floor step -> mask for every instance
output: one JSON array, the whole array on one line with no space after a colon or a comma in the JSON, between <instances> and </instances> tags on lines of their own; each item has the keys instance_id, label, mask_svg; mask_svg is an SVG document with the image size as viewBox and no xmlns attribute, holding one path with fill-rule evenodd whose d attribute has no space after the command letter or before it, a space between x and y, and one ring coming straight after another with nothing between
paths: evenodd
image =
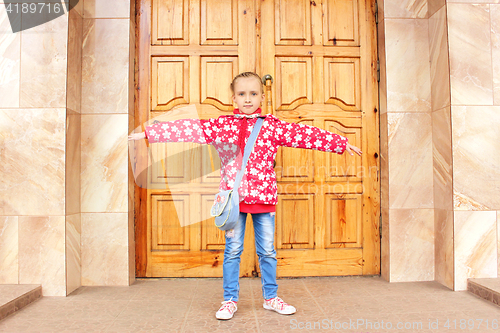
<instances>
[{"instance_id":1,"label":"floor step","mask_svg":"<svg viewBox=\"0 0 500 333\"><path fill-rule=\"evenodd\" d=\"M472 293L478 296L499 306L500 306L500 278L472 278L468 279L467 290Z\"/></svg>"},{"instance_id":2,"label":"floor step","mask_svg":"<svg viewBox=\"0 0 500 333\"><path fill-rule=\"evenodd\" d=\"M30 285L8 284L0 284L0 320L24 307L42 297L42 289L40 285Z\"/></svg>"}]
</instances>

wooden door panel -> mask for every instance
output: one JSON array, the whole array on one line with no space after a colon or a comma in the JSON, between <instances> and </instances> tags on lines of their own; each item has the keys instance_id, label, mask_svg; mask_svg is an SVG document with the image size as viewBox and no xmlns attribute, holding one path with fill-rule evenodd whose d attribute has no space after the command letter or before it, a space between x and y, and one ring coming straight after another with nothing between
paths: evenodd
<instances>
[{"instance_id":1,"label":"wooden door panel","mask_svg":"<svg viewBox=\"0 0 500 333\"><path fill-rule=\"evenodd\" d=\"M342 248L353 247L362 248L362 221L361 217L362 207L362 195L349 195L325 194L326 221L325 248Z\"/></svg>"},{"instance_id":2,"label":"wooden door panel","mask_svg":"<svg viewBox=\"0 0 500 333\"><path fill-rule=\"evenodd\" d=\"M359 46L359 1L353 0L323 0L323 45L336 46Z\"/></svg>"},{"instance_id":3,"label":"wooden door panel","mask_svg":"<svg viewBox=\"0 0 500 333\"><path fill-rule=\"evenodd\" d=\"M332 104L340 106L344 110L361 110L361 94L360 75L359 68L360 58L354 57L349 58L341 57L324 57L324 78L325 104Z\"/></svg>"},{"instance_id":4,"label":"wooden door panel","mask_svg":"<svg viewBox=\"0 0 500 333\"><path fill-rule=\"evenodd\" d=\"M190 209L189 195L152 195L152 237L151 246L153 251L158 250L189 250L190 246L189 241L189 228L184 227L189 224L189 207Z\"/></svg>"},{"instance_id":5,"label":"wooden door panel","mask_svg":"<svg viewBox=\"0 0 500 333\"><path fill-rule=\"evenodd\" d=\"M170 110L175 106L181 104L187 104L189 100L189 57L152 57L151 92L152 110Z\"/></svg>"},{"instance_id":6,"label":"wooden door panel","mask_svg":"<svg viewBox=\"0 0 500 333\"><path fill-rule=\"evenodd\" d=\"M303 104L311 104L313 99L312 62L312 57L276 57L276 105L276 110L292 110Z\"/></svg>"},{"instance_id":7,"label":"wooden door panel","mask_svg":"<svg viewBox=\"0 0 500 333\"><path fill-rule=\"evenodd\" d=\"M276 45L311 45L311 27L310 0L277 0L275 3L276 20L275 41Z\"/></svg>"},{"instance_id":8,"label":"wooden door panel","mask_svg":"<svg viewBox=\"0 0 500 333\"><path fill-rule=\"evenodd\" d=\"M205 0L201 2L201 45L238 45L238 5L237 0Z\"/></svg>"},{"instance_id":9,"label":"wooden door panel","mask_svg":"<svg viewBox=\"0 0 500 333\"><path fill-rule=\"evenodd\" d=\"M188 18L189 8L189 0L153 0L153 12L151 32L152 45L189 45L189 22Z\"/></svg>"},{"instance_id":10,"label":"wooden door panel","mask_svg":"<svg viewBox=\"0 0 500 333\"><path fill-rule=\"evenodd\" d=\"M280 196L277 208L276 223L276 249L307 249L314 250L314 195L310 194L298 195L285 195Z\"/></svg>"},{"instance_id":11,"label":"wooden door panel","mask_svg":"<svg viewBox=\"0 0 500 333\"><path fill-rule=\"evenodd\" d=\"M228 57L223 57L201 56L201 98L202 104L207 104L215 106L217 109L222 110L229 111L233 109L230 87L232 80L238 73L238 56Z\"/></svg>"}]
</instances>

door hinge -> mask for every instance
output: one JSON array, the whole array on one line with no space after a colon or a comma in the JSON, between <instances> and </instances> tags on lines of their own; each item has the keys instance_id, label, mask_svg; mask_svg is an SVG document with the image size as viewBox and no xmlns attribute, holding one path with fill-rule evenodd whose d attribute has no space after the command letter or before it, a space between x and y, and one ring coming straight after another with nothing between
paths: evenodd
<instances>
[{"instance_id":1,"label":"door hinge","mask_svg":"<svg viewBox=\"0 0 500 333\"><path fill-rule=\"evenodd\" d=\"M380 62L378 58L377 61L377 82L380 82Z\"/></svg>"},{"instance_id":2,"label":"door hinge","mask_svg":"<svg viewBox=\"0 0 500 333\"><path fill-rule=\"evenodd\" d=\"M381 240L382 237L382 215L380 215L379 218L379 234Z\"/></svg>"}]
</instances>

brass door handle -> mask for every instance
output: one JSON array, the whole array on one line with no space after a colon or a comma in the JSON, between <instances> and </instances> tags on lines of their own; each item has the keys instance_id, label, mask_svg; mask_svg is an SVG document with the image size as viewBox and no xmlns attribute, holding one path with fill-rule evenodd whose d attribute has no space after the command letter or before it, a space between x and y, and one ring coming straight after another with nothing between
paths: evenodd
<instances>
[{"instance_id":1,"label":"brass door handle","mask_svg":"<svg viewBox=\"0 0 500 333\"><path fill-rule=\"evenodd\" d=\"M273 77L269 74L267 74L263 76L262 81L263 84L266 85L266 82L269 80L271 80L271 83L273 83Z\"/></svg>"}]
</instances>

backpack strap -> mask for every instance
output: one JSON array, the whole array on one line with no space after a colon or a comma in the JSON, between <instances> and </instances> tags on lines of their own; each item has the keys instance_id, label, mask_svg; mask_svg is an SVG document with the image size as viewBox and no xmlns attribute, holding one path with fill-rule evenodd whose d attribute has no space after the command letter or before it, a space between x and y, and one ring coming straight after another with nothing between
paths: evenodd
<instances>
[{"instance_id":1,"label":"backpack strap","mask_svg":"<svg viewBox=\"0 0 500 333\"><path fill-rule=\"evenodd\" d=\"M248 160L257 138L263 123L264 119L259 117L253 129L245 146L244 154L242 162L242 167L238 172L236 176L233 188L234 190L238 189L245 171Z\"/></svg>"}]
</instances>

